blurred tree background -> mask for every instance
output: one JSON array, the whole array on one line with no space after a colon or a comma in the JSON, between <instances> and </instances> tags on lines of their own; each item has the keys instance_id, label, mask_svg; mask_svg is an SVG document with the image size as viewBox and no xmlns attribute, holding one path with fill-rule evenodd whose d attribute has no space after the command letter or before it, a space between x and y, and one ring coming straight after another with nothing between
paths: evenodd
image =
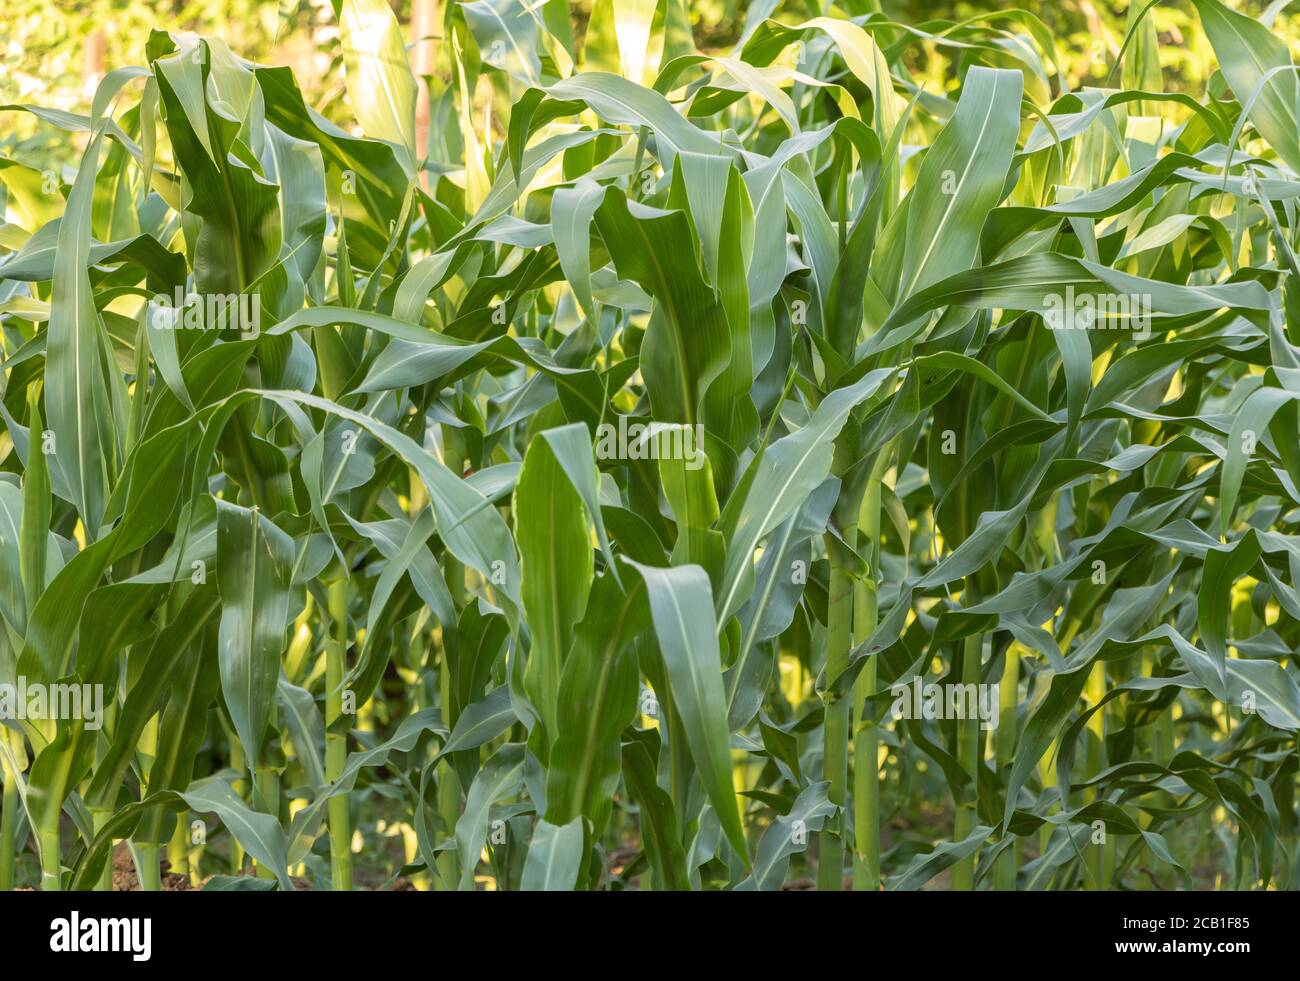
<instances>
[{"instance_id":1,"label":"blurred tree background","mask_svg":"<svg viewBox=\"0 0 1300 981\"><path fill-rule=\"evenodd\" d=\"M172 0L75 0L53 4L46 0L4 0L0 5L0 105L35 102L73 112L86 113L95 85L108 69L143 62L148 33L155 28L223 36L235 52L260 63L291 65L310 104L327 117L344 124L352 117L346 105L333 0ZM1086 85L1104 87L1122 42L1130 4L1124 0L1055 0L1027 6L1051 29L1064 63L1058 66L1071 88ZM1151 12L1157 32L1165 91L1203 92L1213 68L1213 56L1190 3L1183 0L1159 0ZM726 51L739 40L747 20L765 15L793 23L825 11L821 0L681 0L688 11L697 46L704 51ZM0 153L41 168L72 163L77 153L66 134L24 113L0 112ZM876 15L925 30L1005 7L1001 3L939 0L841 0L839 7L850 16ZM455 0L392 0L413 49L421 37L441 38L446 16L464 26ZM953 83L952 49L919 36L905 54L909 67L938 92ZM1289 11L1293 0L1228 0L1229 5L1260 18L1294 46L1300 34L1300 13ZM418 73L432 75L436 91L447 78L446 61L438 56L436 39L430 52L412 54ZM614 0L578 0L569 4L576 39L581 39L594 4L609 4ZM1012 33L1018 26L1009 20L999 26Z\"/></svg>"}]
</instances>

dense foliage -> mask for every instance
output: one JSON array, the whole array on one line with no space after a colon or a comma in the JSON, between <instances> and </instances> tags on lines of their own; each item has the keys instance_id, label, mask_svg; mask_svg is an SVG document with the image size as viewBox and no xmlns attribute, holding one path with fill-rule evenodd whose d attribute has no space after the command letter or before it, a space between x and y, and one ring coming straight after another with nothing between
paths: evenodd
<instances>
[{"instance_id":1,"label":"dense foliage","mask_svg":"<svg viewBox=\"0 0 1300 981\"><path fill-rule=\"evenodd\" d=\"M907 25L857 3L813 17L754 2L732 48L697 52L683 3L597 2L577 42L565 4L483 0L447 5L440 43L452 82L423 103L398 21L383 0L335 3L350 128L313 109L291 70L248 62L217 37L153 31L141 66L108 72L88 114L10 105L85 147L74 175L0 158L8 221L0 230L0 759L4 766L0 888L37 878L44 889L106 887L113 843L128 841L142 888L159 888L161 863L210 887L528 889L917 888L1287 888L1297 884L1296 733L1300 726L1300 272L1294 255L1300 163L1295 66L1270 24L1209 0L1189 5L1218 62L1202 91L1165 91L1151 6L1134 6L1098 86L1072 88L1053 31L1027 10ZM939 52L943 85L915 72Z\"/></svg>"}]
</instances>

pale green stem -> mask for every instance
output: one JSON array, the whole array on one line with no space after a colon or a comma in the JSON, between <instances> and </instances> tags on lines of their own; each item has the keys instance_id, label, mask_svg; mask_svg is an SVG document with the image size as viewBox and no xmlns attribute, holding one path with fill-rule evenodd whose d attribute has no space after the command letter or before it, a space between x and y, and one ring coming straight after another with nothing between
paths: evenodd
<instances>
[{"instance_id":1,"label":"pale green stem","mask_svg":"<svg viewBox=\"0 0 1300 981\"><path fill-rule=\"evenodd\" d=\"M57 815L53 827L41 829L38 834L41 868L41 891L61 891L61 849L60 834Z\"/></svg>"},{"instance_id":2,"label":"pale green stem","mask_svg":"<svg viewBox=\"0 0 1300 981\"><path fill-rule=\"evenodd\" d=\"M280 774L273 766L263 766L255 770L256 801L265 814L280 818ZM261 862L255 862L255 873L259 878L272 879L276 877L276 873Z\"/></svg>"},{"instance_id":3,"label":"pale green stem","mask_svg":"<svg viewBox=\"0 0 1300 981\"><path fill-rule=\"evenodd\" d=\"M440 763L437 790L437 806L438 812L449 834L453 833L460 814L460 787L456 772L449 759ZM438 874L436 888L444 890L455 890L458 885L461 871L458 851L448 850L438 854L436 861ZM450 676L444 655L439 681L442 705L450 704Z\"/></svg>"},{"instance_id":4,"label":"pale green stem","mask_svg":"<svg viewBox=\"0 0 1300 981\"><path fill-rule=\"evenodd\" d=\"M1101 846L1090 843L1087 853L1088 873L1084 878L1084 888L1090 890L1102 890L1108 887L1114 859L1114 847L1113 836L1108 831ZM1087 773L1089 777L1096 776L1104 767L1105 709L1092 713L1087 723ZM1093 664L1086 686L1086 695L1091 706L1097 706L1106 693L1105 663L1099 661ZM1096 799L1096 790L1089 792L1089 798Z\"/></svg>"},{"instance_id":5,"label":"pale green stem","mask_svg":"<svg viewBox=\"0 0 1300 981\"><path fill-rule=\"evenodd\" d=\"M1018 642L1013 641L1006 650L1002 677L1000 682L998 726L996 738L996 760L999 773L1005 773L1012 763L1014 758L1017 725L1020 647ZM1018 841L1014 838L998 858L994 871L994 889L1005 891L1015 890L1018 868Z\"/></svg>"},{"instance_id":6,"label":"pale green stem","mask_svg":"<svg viewBox=\"0 0 1300 981\"><path fill-rule=\"evenodd\" d=\"M246 761L242 745L233 733L229 733L231 768L237 773L242 775L246 770ZM230 870L232 874L237 875L241 874L244 866L245 854L242 845L231 835L230 842ZM232 788L235 794L241 799L246 799L248 791L247 781L241 776L232 781Z\"/></svg>"},{"instance_id":7,"label":"pale green stem","mask_svg":"<svg viewBox=\"0 0 1300 981\"><path fill-rule=\"evenodd\" d=\"M853 693L853 755L854 846L853 887L855 891L877 891L880 887L879 735L873 712L867 712L866 700L875 690L877 682L877 658L870 657L855 681ZM880 478L889 455L886 449L878 457L868 482L859 514L859 543L869 565L867 572L854 586L853 646L864 644L876 628L878 618L879 548L882 488Z\"/></svg>"},{"instance_id":8,"label":"pale green stem","mask_svg":"<svg viewBox=\"0 0 1300 981\"><path fill-rule=\"evenodd\" d=\"M189 875L189 856L188 811L178 814L175 828L168 844L167 853L170 871L178 874Z\"/></svg>"},{"instance_id":9,"label":"pale green stem","mask_svg":"<svg viewBox=\"0 0 1300 981\"><path fill-rule=\"evenodd\" d=\"M452 835L460 816L461 790L457 775L449 760L444 760L439 766L436 800L437 810L448 835ZM436 859L437 873L436 887L443 890L457 890L461 872L460 856L456 850L450 849L439 853ZM445 576L455 609L462 608L466 600L466 578L464 565L448 552L445 559ZM446 654L446 641L445 637L438 681L444 717L451 703L450 680ZM464 473L465 459L452 440L444 440L444 464L459 477Z\"/></svg>"},{"instance_id":10,"label":"pale green stem","mask_svg":"<svg viewBox=\"0 0 1300 981\"><path fill-rule=\"evenodd\" d=\"M876 891L880 888L879 791L879 735L874 719L864 718L861 709L866 696L874 690L877 679L877 661L870 657L855 682L854 694L855 710L855 731L853 744L854 854L853 887L855 891Z\"/></svg>"},{"instance_id":11,"label":"pale green stem","mask_svg":"<svg viewBox=\"0 0 1300 981\"><path fill-rule=\"evenodd\" d=\"M161 892L160 849L155 843L135 845L134 851L140 890L147 892Z\"/></svg>"},{"instance_id":12,"label":"pale green stem","mask_svg":"<svg viewBox=\"0 0 1300 981\"><path fill-rule=\"evenodd\" d=\"M326 648L326 779L332 783L341 776L346 763L347 749L347 731L335 731L342 715L346 649L347 645L348 581L345 574L328 585L328 610L332 625L332 633ZM338 794L327 802L330 838L331 884L334 891L352 891L351 829L347 795Z\"/></svg>"},{"instance_id":13,"label":"pale green stem","mask_svg":"<svg viewBox=\"0 0 1300 981\"><path fill-rule=\"evenodd\" d=\"M20 803L16 778L10 771L7 765L0 763L0 768L3 772L3 796L0 814L0 892L8 891L13 888L17 844L16 835Z\"/></svg>"},{"instance_id":14,"label":"pale green stem","mask_svg":"<svg viewBox=\"0 0 1300 981\"><path fill-rule=\"evenodd\" d=\"M841 809L837 818L828 821L820 837L819 850L818 888L823 891L837 891L843 889L844 833L843 809L846 805L848 776L848 751L851 698L832 694L825 710L823 776L830 784L828 796L831 803ZM828 681L837 677L848 667L853 615L853 579L851 570L844 565L836 543L830 544L831 564L828 597L828 615L826 677ZM852 529L845 528L844 535L851 544Z\"/></svg>"}]
</instances>

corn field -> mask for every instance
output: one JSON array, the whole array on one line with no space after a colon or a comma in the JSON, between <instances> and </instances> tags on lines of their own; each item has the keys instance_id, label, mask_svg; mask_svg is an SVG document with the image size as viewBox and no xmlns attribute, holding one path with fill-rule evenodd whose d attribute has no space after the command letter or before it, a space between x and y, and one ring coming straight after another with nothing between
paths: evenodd
<instances>
[{"instance_id":1,"label":"corn field","mask_svg":"<svg viewBox=\"0 0 1300 981\"><path fill-rule=\"evenodd\" d=\"M42 167L6 143L0 233L0 889L489 890L1281 890L1300 886L1296 791L1300 721L1300 148L1297 74L1279 3L1133 2L1114 46L1070 51L1029 8L906 23L872 0L742 4L735 44L697 48L687 0L597 0L579 16L563 0L448 0L424 37L382 0L334 0L339 101L313 106L291 68L247 60L232 42L157 26L144 50L114 51L87 114L23 103L0 107L0 119L67 133L79 154L67 167ZM1193 87L1162 70L1161 7L1184 8L1214 59Z\"/></svg>"}]
</instances>

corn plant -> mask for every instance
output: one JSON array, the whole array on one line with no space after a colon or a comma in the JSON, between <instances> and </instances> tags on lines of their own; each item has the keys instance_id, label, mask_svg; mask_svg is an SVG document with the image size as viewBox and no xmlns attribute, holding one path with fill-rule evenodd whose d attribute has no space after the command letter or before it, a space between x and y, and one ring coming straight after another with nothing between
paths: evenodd
<instances>
[{"instance_id":1,"label":"corn plant","mask_svg":"<svg viewBox=\"0 0 1300 981\"><path fill-rule=\"evenodd\" d=\"M858 0L808 19L801 4L753 3L734 48L697 51L684 1L597 3L579 40L566 3L481 0L445 4L433 75L413 74L402 26L383 0L335 0L345 107L309 106L291 70L250 62L220 39L161 30L100 82L88 115L14 104L85 148L66 172L0 162L8 218L0 233L0 709L4 785L0 888L35 857L42 889L108 888L112 850L129 849L142 889L160 889L163 865L211 888L384 888L400 876L422 889L860 889L1285 888L1297 884L1296 733L1300 725L1300 274L1295 255L1300 163L1295 64L1272 24L1211 0L1191 0L1218 64L1204 92L1166 90L1151 3L1134 6L1098 85L1072 85L1054 34L1028 9L907 25ZM386 831L399 833L400 855L377 858Z\"/></svg>"}]
</instances>

